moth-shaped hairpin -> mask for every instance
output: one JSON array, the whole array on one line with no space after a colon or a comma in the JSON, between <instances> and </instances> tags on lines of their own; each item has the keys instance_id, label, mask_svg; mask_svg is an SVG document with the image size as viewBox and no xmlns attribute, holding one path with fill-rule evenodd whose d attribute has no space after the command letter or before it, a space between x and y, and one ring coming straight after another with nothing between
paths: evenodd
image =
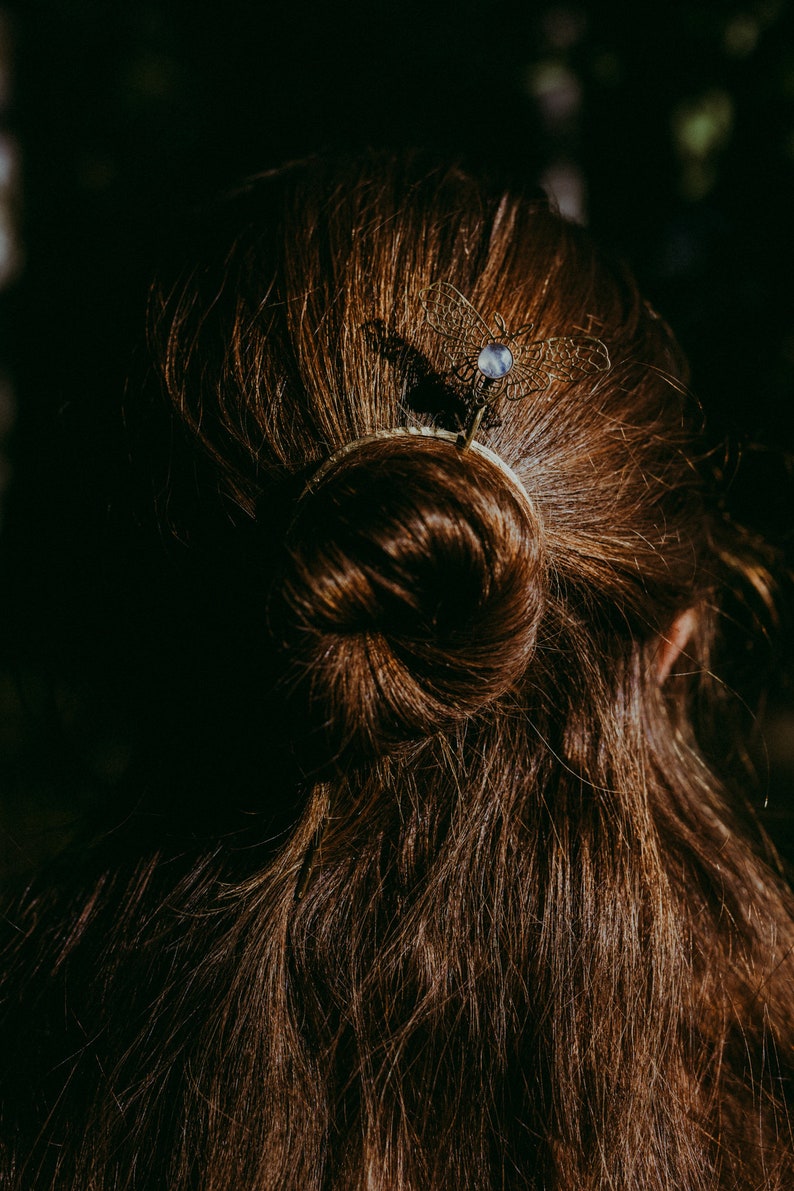
<instances>
[{"instance_id":1,"label":"moth-shaped hairpin","mask_svg":"<svg viewBox=\"0 0 794 1191\"><path fill-rule=\"evenodd\" d=\"M601 340L588 336L566 336L537 340L530 339L533 323L527 323L511 333L500 314L494 313L492 328L460 292L449 282L437 282L422 290L420 296L428 324L446 339L445 349L454 375L469 388L470 417L458 441L464 451L470 445L487 409L501 396L512 402L547 389L553 381L570 381L582 376L607 371L611 365L607 348Z\"/></svg>"}]
</instances>

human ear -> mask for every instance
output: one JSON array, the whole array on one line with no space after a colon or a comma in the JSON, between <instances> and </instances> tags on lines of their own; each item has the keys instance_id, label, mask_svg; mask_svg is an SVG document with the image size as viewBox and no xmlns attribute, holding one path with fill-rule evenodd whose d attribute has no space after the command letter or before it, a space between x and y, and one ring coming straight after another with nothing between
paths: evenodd
<instances>
[{"instance_id":1,"label":"human ear","mask_svg":"<svg viewBox=\"0 0 794 1191\"><path fill-rule=\"evenodd\" d=\"M696 614L694 608L689 608L676 617L667 633L659 638L656 656L656 671L658 684L662 684L668 676L674 664L692 636L697 622Z\"/></svg>"}]
</instances>

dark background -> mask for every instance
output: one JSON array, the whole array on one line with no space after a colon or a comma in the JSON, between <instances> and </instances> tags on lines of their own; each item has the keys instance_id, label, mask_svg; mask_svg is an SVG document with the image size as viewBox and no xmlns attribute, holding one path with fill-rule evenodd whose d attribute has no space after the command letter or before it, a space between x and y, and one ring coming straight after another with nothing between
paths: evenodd
<instances>
[{"instance_id":1,"label":"dark background","mask_svg":"<svg viewBox=\"0 0 794 1191\"><path fill-rule=\"evenodd\" d=\"M5 235L0 433L4 435L0 596L0 776L3 798L0 863L8 871L24 871L52 853L84 810L99 803L121 805L160 747L181 738L191 717L190 692L212 676L190 659L189 637L201 617L179 617L180 594L203 576L157 535L136 461L140 443L120 415L125 380L135 376L147 282L177 213L247 174L326 145L409 145L430 147L524 183L550 177L602 240L629 259L649 297L676 329L693 365L693 388L704 406L711 441L723 450L730 513L771 540L791 564L794 359L794 15L781 0L646 5L432 0L395 3L168 3L164 0L31 0L1 8L0 248ZM791 590L783 585L783 626L753 651L737 626L730 675L758 779L753 799L763 823L789 858L794 858L794 712ZM753 717L754 698L765 682L771 691L759 719ZM723 747L736 748L732 727Z\"/></svg>"}]
</instances>

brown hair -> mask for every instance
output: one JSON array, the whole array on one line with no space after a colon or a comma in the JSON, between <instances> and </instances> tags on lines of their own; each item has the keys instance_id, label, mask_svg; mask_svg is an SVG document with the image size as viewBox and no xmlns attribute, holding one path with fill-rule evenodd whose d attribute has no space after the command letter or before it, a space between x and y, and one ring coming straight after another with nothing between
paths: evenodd
<instances>
[{"instance_id":1,"label":"brown hair","mask_svg":"<svg viewBox=\"0 0 794 1191\"><path fill-rule=\"evenodd\" d=\"M261 613L272 637L261 684L285 710L260 726L274 753L289 739L295 828L242 857L228 842L190 859L154 858L131 873L107 872L59 916L32 897L14 915L37 978L15 957L12 993L51 1025L37 1066L26 1043L20 1051L36 1091L6 1106L6 1177L12 1187L371 1189L609 1188L631 1191L792 1186L794 1158L788 1110L794 1035L794 921L789 894L739 831L721 783L696 743L694 710L706 697L722 590L763 576L709 509L679 352L664 324L640 298L630 277L545 204L495 192L460 171L374 157L350 164L312 161L254 180L214 214L195 262L152 290L151 347L164 392L234 508L264 524ZM332 452L373 432L408 425L460 426L465 395L450 374L442 337L424 320L420 292L436 281L450 281L488 318L497 309L510 329L532 321L535 338L595 334L609 348L610 371L561 381L517 403L503 402L481 436L521 478L527 497L489 460L436 438L385 437L345 452L314 488L305 483ZM658 683L658 645L686 608L698 613L682 672Z\"/></svg>"}]
</instances>

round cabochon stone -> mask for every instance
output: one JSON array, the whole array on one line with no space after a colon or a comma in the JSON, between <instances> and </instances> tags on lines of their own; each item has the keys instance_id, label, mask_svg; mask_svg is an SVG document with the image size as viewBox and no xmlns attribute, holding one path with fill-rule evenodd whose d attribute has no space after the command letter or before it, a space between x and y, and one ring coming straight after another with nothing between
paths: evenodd
<instances>
[{"instance_id":1,"label":"round cabochon stone","mask_svg":"<svg viewBox=\"0 0 794 1191\"><path fill-rule=\"evenodd\" d=\"M507 346L502 343L490 343L485 346L479 354L477 361L477 369L489 379L495 380L505 376L513 366L513 355Z\"/></svg>"}]
</instances>

